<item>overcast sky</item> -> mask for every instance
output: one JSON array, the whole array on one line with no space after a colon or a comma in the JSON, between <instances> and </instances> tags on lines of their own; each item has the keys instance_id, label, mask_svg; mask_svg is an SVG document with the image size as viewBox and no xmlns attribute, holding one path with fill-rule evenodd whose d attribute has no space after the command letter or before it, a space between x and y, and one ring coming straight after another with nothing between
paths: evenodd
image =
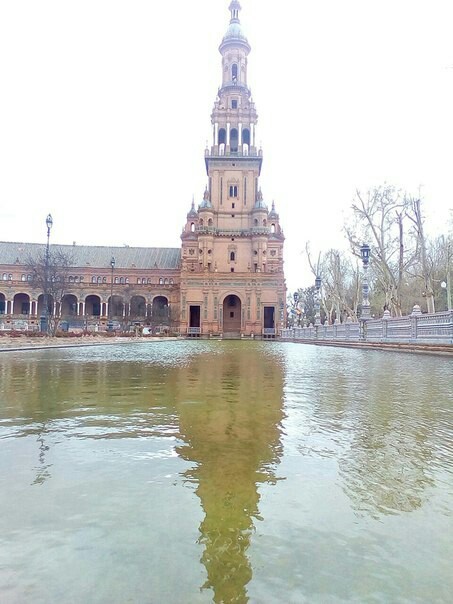
<instances>
[{"instance_id":1,"label":"overcast sky","mask_svg":"<svg viewBox=\"0 0 453 604\"><path fill-rule=\"evenodd\" d=\"M211 135L210 115L221 78L219 44L229 24L228 0L107 0L5 0L0 3L0 240L45 242L47 213L54 215L53 243L176 247L193 195L199 204L206 184L204 148ZM262 143L264 157L261 184L265 201L276 202L286 237L286 273L289 289L313 283L303 253L307 239L315 252L345 246L341 229L357 187L364 190L386 182L415 193L421 188L430 233L445 233L448 211L453 205L453 4L451 0L242 0L241 22L252 47L249 64L249 81L259 115L257 141Z\"/></svg>"}]
</instances>

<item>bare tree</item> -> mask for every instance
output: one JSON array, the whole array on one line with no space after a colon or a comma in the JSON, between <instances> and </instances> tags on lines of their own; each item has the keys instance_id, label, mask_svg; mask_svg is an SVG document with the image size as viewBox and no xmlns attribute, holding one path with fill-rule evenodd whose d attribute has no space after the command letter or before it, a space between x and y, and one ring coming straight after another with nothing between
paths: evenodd
<instances>
[{"instance_id":1,"label":"bare tree","mask_svg":"<svg viewBox=\"0 0 453 604\"><path fill-rule=\"evenodd\" d=\"M423 280L424 290L422 295L426 298L428 313L434 313L435 309L433 279L434 266L433 257L427 253L427 242L425 237L423 220L421 208L421 202L420 198L409 198L407 200L407 206L406 215L413 225L413 229L417 244L416 257L418 261L417 264L420 268L420 274L415 275Z\"/></svg>"},{"instance_id":2,"label":"bare tree","mask_svg":"<svg viewBox=\"0 0 453 604\"><path fill-rule=\"evenodd\" d=\"M375 281L375 286L381 288L384 294L385 300L384 305L395 315L400 316L402 312L402 302L401 295L405 272L414 261L416 257L416 249L405 244L406 235L405 222L407 218L408 198L392 186L384 185L369 191L364 195L357 189L356 198L352 206L353 216L353 222L345 228L352 252L356 257L360 258L360 247L365 242L371 246L371 260Z\"/></svg>"},{"instance_id":3,"label":"bare tree","mask_svg":"<svg viewBox=\"0 0 453 604\"><path fill-rule=\"evenodd\" d=\"M57 248L50 248L47 262L45 250L39 253L34 257L30 256L27 261L27 266L32 278L33 286L44 294L44 300L47 300L48 331L51 335L55 335L58 325L58 316L55 315L54 308L55 303L60 303L67 290L69 272L73 264L73 260L72 256Z\"/></svg>"}]
</instances>

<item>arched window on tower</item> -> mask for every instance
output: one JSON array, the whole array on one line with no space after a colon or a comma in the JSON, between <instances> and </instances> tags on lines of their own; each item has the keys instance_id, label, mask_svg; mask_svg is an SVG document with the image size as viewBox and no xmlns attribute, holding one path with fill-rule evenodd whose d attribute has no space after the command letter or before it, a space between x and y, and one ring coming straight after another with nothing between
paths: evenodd
<instances>
[{"instance_id":1,"label":"arched window on tower","mask_svg":"<svg viewBox=\"0 0 453 604\"><path fill-rule=\"evenodd\" d=\"M232 67L232 80L233 82L237 82L238 74L238 68L237 64L233 64Z\"/></svg>"},{"instance_id":2,"label":"arched window on tower","mask_svg":"<svg viewBox=\"0 0 453 604\"><path fill-rule=\"evenodd\" d=\"M235 252L230 252L230 261L234 262L236 258L235 257Z\"/></svg>"},{"instance_id":3,"label":"arched window on tower","mask_svg":"<svg viewBox=\"0 0 453 604\"><path fill-rule=\"evenodd\" d=\"M219 155L223 155L225 154L226 134L226 130L222 127L219 131L218 137L219 149Z\"/></svg>"},{"instance_id":4,"label":"arched window on tower","mask_svg":"<svg viewBox=\"0 0 453 604\"><path fill-rule=\"evenodd\" d=\"M250 140L250 132L247 128L242 131L242 137L243 155L247 155L249 154Z\"/></svg>"},{"instance_id":5,"label":"arched window on tower","mask_svg":"<svg viewBox=\"0 0 453 604\"><path fill-rule=\"evenodd\" d=\"M276 231L276 227L274 223L271 226L271 233L275 233Z\"/></svg>"},{"instance_id":6,"label":"arched window on tower","mask_svg":"<svg viewBox=\"0 0 453 604\"><path fill-rule=\"evenodd\" d=\"M191 232L195 232L195 225L192 221L190 228Z\"/></svg>"},{"instance_id":7,"label":"arched window on tower","mask_svg":"<svg viewBox=\"0 0 453 604\"><path fill-rule=\"evenodd\" d=\"M238 130L234 128L231 130L230 137L230 151L233 153L237 153L238 149Z\"/></svg>"}]
</instances>

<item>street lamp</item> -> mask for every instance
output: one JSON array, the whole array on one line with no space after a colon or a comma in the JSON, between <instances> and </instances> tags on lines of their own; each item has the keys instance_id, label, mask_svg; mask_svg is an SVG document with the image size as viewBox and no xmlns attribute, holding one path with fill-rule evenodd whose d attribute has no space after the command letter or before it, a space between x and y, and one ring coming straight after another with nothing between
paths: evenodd
<instances>
[{"instance_id":1,"label":"street lamp","mask_svg":"<svg viewBox=\"0 0 453 604\"><path fill-rule=\"evenodd\" d=\"M41 332L45 332L48 333L49 314L48 303L48 292L49 270L49 262L50 240L50 231L53 224L53 220L51 214L49 213L46 219L47 233L47 238L45 260L44 290L43 304L43 308L42 313L40 319L40 324Z\"/></svg>"},{"instance_id":2,"label":"street lamp","mask_svg":"<svg viewBox=\"0 0 453 604\"><path fill-rule=\"evenodd\" d=\"M320 292L322 281L321 277L317 274L315 281L316 294L315 297L315 326L317 326L321 325L320 314Z\"/></svg>"},{"instance_id":3,"label":"street lamp","mask_svg":"<svg viewBox=\"0 0 453 604\"><path fill-rule=\"evenodd\" d=\"M298 308L299 294L296 290L293 295L294 301L294 311L296 315L296 318L298 326L300 325L300 316L298 313Z\"/></svg>"},{"instance_id":4,"label":"street lamp","mask_svg":"<svg viewBox=\"0 0 453 604\"><path fill-rule=\"evenodd\" d=\"M113 255L110 262L111 268L111 293L109 307L109 318L107 326L108 331L112 331L113 329L112 313L113 307L113 290L114 274L114 270L116 262L114 257Z\"/></svg>"},{"instance_id":5,"label":"street lamp","mask_svg":"<svg viewBox=\"0 0 453 604\"><path fill-rule=\"evenodd\" d=\"M362 244L360 249L361 257L363 265L363 279L362 290L363 296L361 318L364 321L370 318L369 286L368 285L368 268L370 256L370 246L366 244Z\"/></svg>"}]
</instances>

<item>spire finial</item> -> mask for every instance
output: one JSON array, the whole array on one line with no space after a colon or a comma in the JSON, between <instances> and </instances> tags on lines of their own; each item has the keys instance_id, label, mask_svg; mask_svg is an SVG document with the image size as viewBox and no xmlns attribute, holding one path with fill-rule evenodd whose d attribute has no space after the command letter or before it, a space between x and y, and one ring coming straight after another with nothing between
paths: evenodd
<instances>
[{"instance_id":1,"label":"spire finial","mask_svg":"<svg viewBox=\"0 0 453 604\"><path fill-rule=\"evenodd\" d=\"M239 11L241 10L241 6L238 0L233 0L230 4L229 9L231 13L231 18L230 23L239 23Z\"/></svg>"}]
</instances>

